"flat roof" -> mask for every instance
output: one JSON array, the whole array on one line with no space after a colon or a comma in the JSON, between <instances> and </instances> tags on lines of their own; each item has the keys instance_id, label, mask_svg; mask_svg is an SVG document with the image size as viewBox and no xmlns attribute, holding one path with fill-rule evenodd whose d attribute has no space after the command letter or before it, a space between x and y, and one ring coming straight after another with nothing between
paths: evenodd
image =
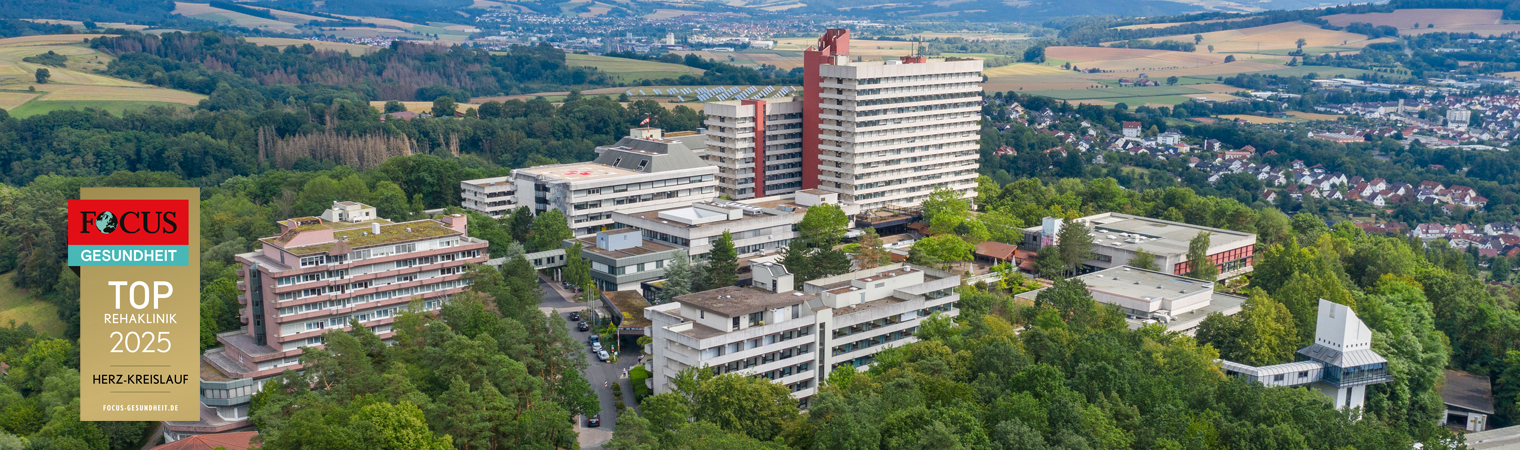
<instances>
[{"instance_id":1,"label":"flat roof","mask_svg":"<svg viewBox=\"0 0 1520 450\"><path fill-rule=\"evenodd\" d=\"M581 163L561 164L531 167L517 170L526 173L558 179L568 181L581 181L605 179L641 174L638 172L590 162L579 162Z\"/></svg>"},{"instance_id":2,"label":"flat roof","mask_svg":"<svg viewBox=\"0 0 1520 450\"><path fill-rule=\"evenodd\" d=\"M499 184L511 184L511 176L503 176L501 177L495 177L478 179L466 180L462 181L462 183L479 186L493 186Z\"/></svg>"},{"instance_id":3,"label":"flat roof","mask_svg":"<svg viewBox=\"0 0 1520 450\"><path fill-rule=\"evenodd\" d=\"M354 223L346 222L332 222L314 218L293 219L305 224L290 230L279 236L262 238L259 241L281 248L293 254L301 255L312 254L329 251L340 242L351 248L360 248L413 241L447 236L464 234L435 220L427 219L396 223L383 219L377 219ZM285 245L301 232L314 230L326 227L334 231L334 240L288 248ZM374 224L380 224L381 232L377 234L371 233Z\"/></svg>"},{"instance_id":4,"label":"flat roof","mask_svg":"<svg viewBox=\"0 0 1520 450\"><path fill-rule=\"evenodd\" d=\"M726 227L745 220L767 217L779 217L787 214L804 215L808 208L788 199L767 199L761 198L754 201L738 201L734 202L721 200L694 202L727 208L735 208L754 207L763 209L759 212L749 208L740 219L716 221L691 225L666 219L659 216L661 213L674 214L681 217L694 218L709 217L720 213L713 211L700 209L693 206L684 206L668 209L627 214L627 216L674 225L680 225L689 228L697 228L721 226ZM788 212L781 207L788 207L793 210ZM780 214L765 210L780 212Z\"/></svg>"},{"instance_id":5,"label":"flat roof","mask_svg":"<svg viewBox=\"0 0 1520 450\"><path fill-rule=\"evenodd\" d=\"M754 288L730 286L676 297L674 301L728 317L732 317L805 302L817 296L799 291L775 293Z\"/></svg>"},{"instance_id":6,"label":"flat roof","mask_svg":"<svg viewBox=\"0 0 1520 450\"><path fill-rule=\"evenodd\" d=\"M1083 218L1091 228L1095 237L1093 245L1134 250L1138 248L1157 255L1173 255L1186 254L1190 241L1201 232L1210 232L1210 247L1225 246L1234 247L1246 245L1254 239L1254 234L1188 224L1145 217L1114 213ZM1141 242L1129 242L1138 237Z\"/></svg>"},{"instance_id":7,"label":"flat roof","mask_svg":"<svg viewBox=\"0 0 1520 450\"><path fill-rule=\"evenodd\" d=\"M604 294L608 300L623 317L620 327L647 327L653 323L644 316L644 308L651 306L649 302L637 291L616 291Z\"/></svg>"},{"instance_id":8,"label":"flat roof","mask_svg":"<svg viewBox=\"0 0 1520 450\"><path fill-rule=\"evenodd\" d=\"M627 248L620 250L608 250L600 248L596 246L595 236L589 236L576 239L581 242L583 251L585 251L615 259L619 259L627 257L644 255L677 249L679 247L674 247L657 242L648 240L644 240L640 246Z\"/></svg>"},{"instance_id":9,"label":"flat roof","mask_svg":"<svg viewBox=\"0 0 1520 450\"><path fill-rule=\"evenodd\" d=\"M1213 282L1154 271L1123 266L1118 266L1076 277L1086 284L1089 290L1105 292L1121 296L1147 299L1174 298L1192 295L1213 290Z\"/></svg>"}]
</instances>

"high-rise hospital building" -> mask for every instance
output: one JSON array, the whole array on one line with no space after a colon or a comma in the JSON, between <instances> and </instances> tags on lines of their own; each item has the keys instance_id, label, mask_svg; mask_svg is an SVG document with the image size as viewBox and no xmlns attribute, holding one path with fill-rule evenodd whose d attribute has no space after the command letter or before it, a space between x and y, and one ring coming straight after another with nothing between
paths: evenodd
<instances>
[{"instance_id":1,"label":"high-rise hospital building","mask_svg":"<svg viewBox=\"0 0 1520 450\"><path fill-rule=\"evenodd\" d=\"M852 60L849 54L849 30L831 29L804 56L803 96L791 99L755 99L706 103L707 149L703 157L719 168L719 194L735 199L762 197L807 189L818 189L839 193L840 201L867 210L890 206L916 206L941 185L974 197L978 165L982 64L981 59L905 56L897 60L875 61Z\"/></svg>"}]
</instances>

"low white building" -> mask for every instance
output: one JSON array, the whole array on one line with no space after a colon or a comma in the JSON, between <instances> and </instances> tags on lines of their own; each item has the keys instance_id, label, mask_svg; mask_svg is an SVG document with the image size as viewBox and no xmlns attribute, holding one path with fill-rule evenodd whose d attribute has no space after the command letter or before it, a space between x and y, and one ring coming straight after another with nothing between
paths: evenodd
<instances>
[{"instance_id":1,"label":"low white building","mask_svg":"<svg viewBox=\"0 0 1520 450\"><path fill-rule=\"evenodd\" d=\"M1216 313L1228 316L1241 312L1245 298L1213 290L1214 282L1125 266L1120 266L1075 277L1082 281L1097 302L1116 306L1125 313L1130 329L1137 329L1146 324L1162 324L1169 331L1192 335L1208 315ZM1034 300L1043 289L1017 294L1016 298Z\"/></svg>"},{"instance_id":2,"label":"low white building","mask_svg":"<svg viewBox=\"0 0 1520 450\"><path fill-rule=\"evenodd\" d=\"M686 144L687 138L666 138L660 129L640 128L629 131L631 135L610 146L598 147L599 156L591 162L539 166L513 170L512 175L517 205L530 206L535 215L555 208L565 215L570 228L579 237L612 227L612 212L640 212L688 205L695 201L711 200L717 197L716 168L705 163Z\"/></svg>"},{"instance_id":3,"label":"low white building","mask_svg":"<svg viewBox=\"0 0 1520 450\"><path fill-rule=\"evenodd\" d=\"M1155 262L1160 271L1167 274L1185 274L1191 270L1187 257L1190 241L1203 231L1211 234L1207 254L1218 268L1220 281L1251 272L1254 266L1254 245L1257 239L1255 234L1214 228L1120 213L1104 213L1076 219L1088 226L1093 239L1091 258L1081 264L1094 268L1105 269L1128 264L1138 251L1143 250L1155 256ZM1027 228L1023 230L1027 246L1042 248L1054 244L1064 221L1046 217L1041 226Z\"/></svg>"},{"instance_id":4,"label":"low white building","mask_svg":"<svg viewBox=\"0 0 1520 450\"><path fill-rule=\"evenodd\" d=\"M738 201L713 200L698 202L683 207L635 213L613 212L615 228L630 228L642 231L644 239L687 249L689 255L695 258L708 253L718 238L726 231L732 236L737 254L740 258L778 253L796 237L796 228L810 207L823 204L839 205L838 194L824 191L810 190L785 195Z\"/></svg>"},{"instance_id":5,"label":"low white building","mask_svg":"<svg viewBox=\"0 0 1520 450\"><path fill-rule=\"evenodd\" d=\"M1297 351L1305 360L1296 362L1260 367L1220 360L1226 375L1238 376L1270 386L1311 386L1331 399L1336 409L1347 410L1364 407L1367 386L1392 381L1385 358L1371 350L1372 332L1358 317L1350 307L1320 299L1314 344Z\"/></svg>"},{"instance_id":6,"label":"low white building","mask_svg":"<svg viewBox=\"0 0 1520 450\"><path fill-rule=\"evenodd\" d=\"M753 287L727 287L677 297L672 302L645 308L645 315L652 323L647 334L652 337L652 383L656 394L673 391L673 379L682 369L707 367L717 374L732 373L765 378L787 386L805 409L818 387L833 369L864 370L881 350L918 341L914 335L923 319L935 313L957 316L959 276L900 263L807 282L802 291L793 291L793 277L780 264L761 264L754 267L755 278Z\"/></svg>"}]
</instances>

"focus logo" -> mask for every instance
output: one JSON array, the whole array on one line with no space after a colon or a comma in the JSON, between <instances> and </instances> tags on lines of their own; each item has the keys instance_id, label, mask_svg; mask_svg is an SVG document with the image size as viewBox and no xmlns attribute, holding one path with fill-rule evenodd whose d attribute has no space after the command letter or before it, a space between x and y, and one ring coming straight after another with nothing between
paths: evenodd
<instances>
[{"instance_id":1,"label":"focus logo","mask_svg":"<svg viewBox=\"0 0 1520 450\"><path fill-rule=\"evenodd\" d=\"M70 200L69 205L69 231L70 265L139 266L187 265L189 237L188 200Z\"/></svg>"}]
</instances>

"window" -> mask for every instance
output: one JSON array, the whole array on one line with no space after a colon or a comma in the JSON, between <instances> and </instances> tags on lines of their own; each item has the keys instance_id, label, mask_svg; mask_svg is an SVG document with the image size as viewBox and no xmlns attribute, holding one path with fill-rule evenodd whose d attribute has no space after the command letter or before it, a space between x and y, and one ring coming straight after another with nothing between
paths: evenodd
<instances>
[{"instance_id":1,"label":"window","mask_svg":"<svg viewBox=\"0 0 1520 450\"><path fill-rule=\"evenodd\" d=\"M407 253L416 251L416 243L409 243L407 244L400 244L395 246L395 253Z\"/></svg>"},{"instance_id":2,"label":"window","mask_svg":"<svg viewBox=\"0 0 1520 450\"><path fill-rule=\"evenodd\" d=\"M1278 375L1274 375L1273 381L1282 381L1286 378L1284 374L1276 374Z\"/></svg>"},{"instance_id":3,"label":"window","mask_svg":"<svg viewBox=\"0 0 1520 450\"><path fill-rule=\"evenodd\" d=\"M300 263L300 267L309 267L314 266L321 265L326 263L326 255L319 255L318 256L306 257L301 258Z\"/></svg>"}]
</instances>

